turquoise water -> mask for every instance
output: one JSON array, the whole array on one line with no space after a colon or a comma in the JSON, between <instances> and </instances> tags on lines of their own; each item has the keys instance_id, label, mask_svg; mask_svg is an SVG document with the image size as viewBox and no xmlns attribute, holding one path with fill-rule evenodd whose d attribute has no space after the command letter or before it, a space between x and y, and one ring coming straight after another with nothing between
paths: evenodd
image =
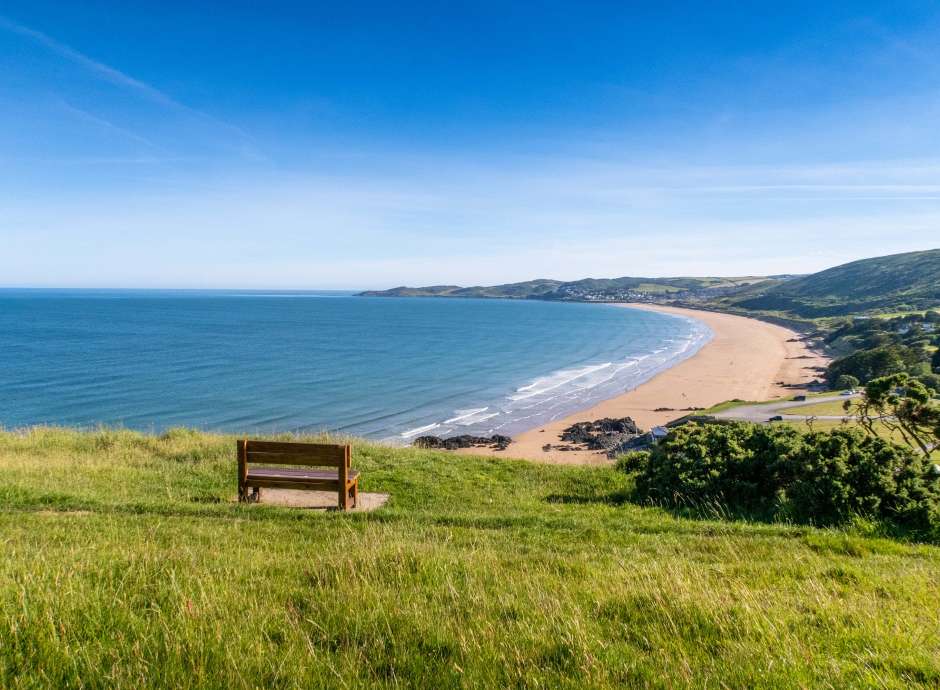
<instances>
[{"instance_id":1,"label":"turquoise water","mask_svg":"<svg viewBox=\"0 0 940 690\"><path fill-rule=\"evenodd\" d=\"M209 430L252 432L331 430L404 443L422 433L503 433L511 435L626 391L694 352L711 336L706 326L691 319L604 305L492 300L368 298L328 292L7 290L0 290L0 425L10 429L37 424L88 426L103 424L157 431L180 424Z\"/></svg>"}]
</instances>

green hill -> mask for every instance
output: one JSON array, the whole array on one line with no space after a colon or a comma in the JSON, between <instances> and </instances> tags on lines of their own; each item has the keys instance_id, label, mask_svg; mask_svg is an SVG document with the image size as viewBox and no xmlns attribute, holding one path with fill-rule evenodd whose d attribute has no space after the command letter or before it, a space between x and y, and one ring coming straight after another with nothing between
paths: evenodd
<instances>
[{"instance_id":1,"label":"green hill","mask_svg":"<svg viewBox=\"0 0 940 690\"><path fill-rule=\"evenodd\" d=\"M362 471L362 491L390 493L390 504L373 513L331 513L235 503L234 439L179 430L155 437L128 431L35 430L0 434L0 687L7 688L397 688L850 687L907 688L940 686L940 632L936 602L940 548L879 538L863 523L848 531L682 517L629 502L630 477L610 467L565 467L354 443L353 464Z\"/></svg>"},{"instance_id":2,"label":"green hill","mask_svg":"<svg viewBox=\"0 0 940 690\"><path fill-rule=\"evenodd\" d=\"M567 282L545 279L490 286L463 287L450 285L419 287L398 287L387 290L362 292L361 296L400 297L457 297L535 299L569 301L608 301L663 298L667 296L673 298L685 298L695 295L718 295L734 291L742 287L759 283L776 282L782 277L771 278L748 276L744 277L684 277L662 278L624 277L609 279L588 278Z\"/></svg>"},{"instance_id":3,"label":"green hill","mask_svg":"<svg viewBox=\"0 0 940 690\"><path fill-rule=\"evenodd\" d=\"M860 260L805 276L683 277L659 278L625 277L606 279L589 278L567 282L545 279L492 286L463 287L451 285L412 288L404 287L360 293L367 296L422 296L533 299L568 301L628 301L671 302L790 319L809 319L854 314L917 311L937 307L940 303L940 249Z\"/></svg>"},{"instance_id":4,"label":"green hill","mask_svg":"<svg viewBox=\"0 0 940 690\"><path fill-rule=\"evenodd\" d=\"M362 296L399 297L466 297L489 298L509 298L532 299L539 298L554 291L564 283L560 281L544 279L537 279L532 281L492 286L484 286L464 287L453 285L414 287L401 286L387 290L367 291L359 294Z\"/></svg>"},{"instance_id":5,"label":"green hill","mask_svg":"<svg viewBox=\"0 0 940 690\"><path fill-rule=\"evenodd\" d=\"M757 286L728 300L729 304L751 310L783 312L801 317L810 318L872 312L897 312L922 310L940 305L940 249L935 249L860 260L770 286L765 289Z\"/></svg>"}]
</instances>

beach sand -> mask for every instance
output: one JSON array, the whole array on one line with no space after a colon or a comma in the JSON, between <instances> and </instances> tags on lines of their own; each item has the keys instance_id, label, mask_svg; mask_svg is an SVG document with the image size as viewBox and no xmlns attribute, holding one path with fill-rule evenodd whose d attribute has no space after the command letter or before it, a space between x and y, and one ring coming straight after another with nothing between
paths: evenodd
<instances>
[{"instance_id":1,"label":"beach sand","mask_svg":"<svg viewBox=\"0 0 940 690\"><path fill-rule=\"evenodd\" d=\"M487 454L565 464L604 464L610 462L602 452L581 451L541 450L545 444L561 444L560 433L575 422L590 421L606 417L632 417L640 427L646 429L688 414L683 408L704 408L732 399L761 401L800 393L801 387L822 376L817 368L827 365L827 358L810 350L794 331L759 320L727 314L645 304L619 306L687 315L707 324L713 333L713 338L692 357L665 371L633 390L584 410L517 435L507 450L502 452L476 448L459 451L468 454ZM657 408L673 408L668 411L656 411Z\"/></svg>"}]
</instances>

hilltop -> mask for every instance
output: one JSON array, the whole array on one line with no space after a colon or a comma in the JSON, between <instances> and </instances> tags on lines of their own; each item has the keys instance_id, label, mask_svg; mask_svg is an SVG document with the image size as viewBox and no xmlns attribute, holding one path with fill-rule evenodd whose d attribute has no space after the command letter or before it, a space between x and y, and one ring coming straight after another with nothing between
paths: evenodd
<instances>
[{"instance_id":1,"label":"hilltop","mask_svg":"<svg viewBox=\"0 0 940 690\"><path fill-rule=\"evenodd\" d=\"M179 430L156 436L126 431L35 429L22 433L0 433L3 558L0 562L0 686L120 688L501 687L936 687L940 680L940 636L934 584L940 577L940 548L880 537L868 524L842 530L695 517L632 503L630 477L614 468L565 467L354 443L352 464L362 471L362 490L390 493L390 503L374 513L341 514L235 503L234 438Z\"/></svg>"}]
</instances>

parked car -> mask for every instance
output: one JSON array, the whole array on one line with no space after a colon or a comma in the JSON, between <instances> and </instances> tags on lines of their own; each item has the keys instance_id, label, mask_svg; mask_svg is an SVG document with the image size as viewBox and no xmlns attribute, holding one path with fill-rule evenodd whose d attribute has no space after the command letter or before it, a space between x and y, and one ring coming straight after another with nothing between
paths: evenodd
<instances>
[{"instance_id":1,"label":"parked car","mask_svg":"<svg viewBox=\"0 0 940 690\"><path fill-rule=\"evenodd\" d=\"M770 417L768 421L771 422L783 421L783 417L780 415L776 415L771 417Z\"/></svg>"}]
</instances>

